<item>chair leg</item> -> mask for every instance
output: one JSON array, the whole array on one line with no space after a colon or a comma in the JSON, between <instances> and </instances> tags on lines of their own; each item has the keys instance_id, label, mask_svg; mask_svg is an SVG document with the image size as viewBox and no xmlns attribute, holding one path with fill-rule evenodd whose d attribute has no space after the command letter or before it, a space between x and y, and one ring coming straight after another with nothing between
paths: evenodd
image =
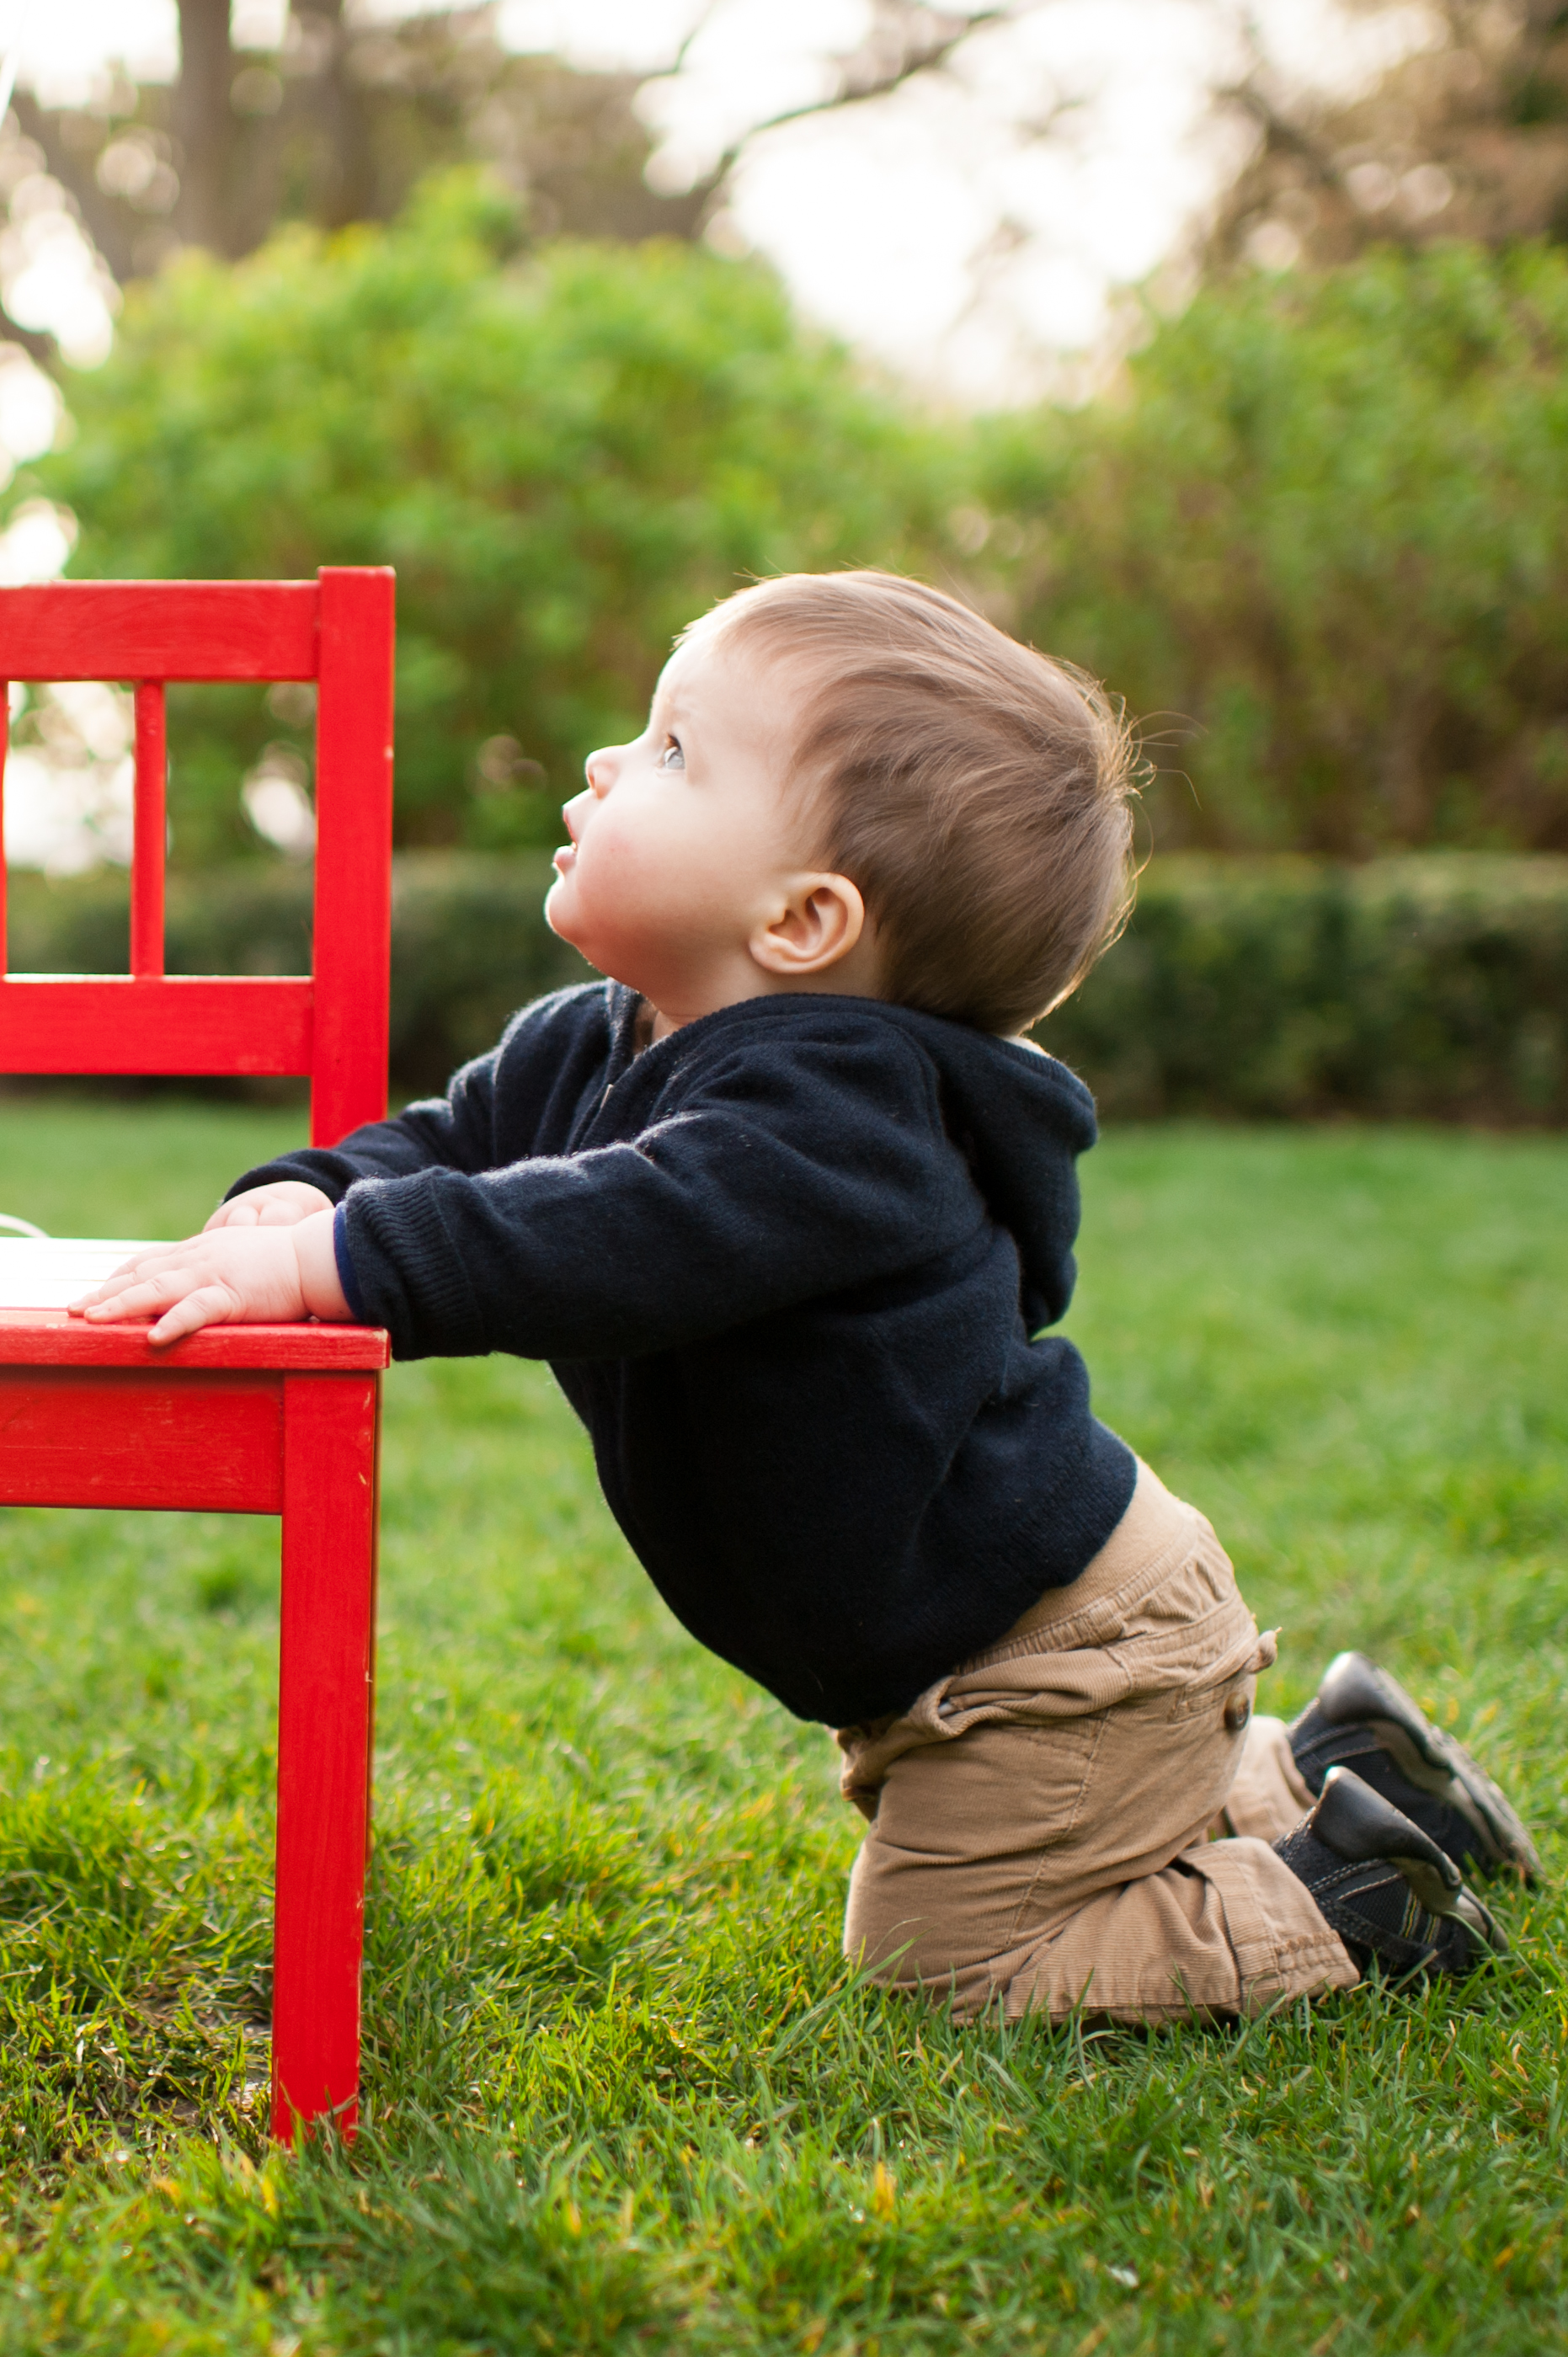
<instances>
[{"instance_id":1,"label":"chair leg","mask_svg":"<svg viewBox=\"0 0 1568 2357\"><path fill-rule=\"evenodd\" d=\"M371 1748L380 1381L373 1375L307 1374L284 1379L284 1472L272 2111L274 2136L291 2141L299 2127L330 2114L351 2137L358 2115L360 1976Z\"/></svg>"}]
</instances>

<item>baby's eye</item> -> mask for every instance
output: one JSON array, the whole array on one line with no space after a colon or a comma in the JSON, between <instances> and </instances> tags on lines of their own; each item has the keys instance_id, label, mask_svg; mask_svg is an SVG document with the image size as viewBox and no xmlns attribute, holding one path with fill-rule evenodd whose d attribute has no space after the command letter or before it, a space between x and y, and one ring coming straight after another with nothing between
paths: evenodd
<instances>
[{"instance_id":1,"label":"baby's eye","mask_svg":"<svg viewBox=\"0 0 1568 2357\"><path fill-rule=\"evenodd\" d=\"M671 736L666 739L664 746L658 758L657 766L663 770L683 770L684 766L684 755L679 741Z\"/></svg>"}]
</instances>

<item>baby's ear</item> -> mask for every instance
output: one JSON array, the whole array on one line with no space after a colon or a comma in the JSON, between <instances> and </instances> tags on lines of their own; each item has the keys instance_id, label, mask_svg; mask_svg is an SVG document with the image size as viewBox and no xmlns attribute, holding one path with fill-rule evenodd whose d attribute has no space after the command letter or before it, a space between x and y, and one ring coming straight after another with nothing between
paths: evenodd
<instances>
[{"instance_id":1,"label":"baby's ear","mask_svg":"<svg viewBox=\"0 0 1568 2357\"><path fill-rule=\"evenodd\" d=\"M800 878L791 889L782 909L752 935L748 947L756 962L768 972L797 978L824 972L850 954L859 942L865 929L865 906L856 885L837 874L814 874Z\"/></svg>"}]
</instances>

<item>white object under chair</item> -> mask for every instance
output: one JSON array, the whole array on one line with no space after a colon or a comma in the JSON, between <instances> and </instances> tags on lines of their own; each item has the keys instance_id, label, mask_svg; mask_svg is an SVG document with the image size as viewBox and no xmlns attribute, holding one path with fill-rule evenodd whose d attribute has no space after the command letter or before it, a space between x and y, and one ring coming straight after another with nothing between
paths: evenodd
<instances>
[{"instance_id":1,"label":"white object under chair","mask_svg":"<svg viewBox=\"0 0 1568 2357\"><path fill-rule=\"evenodd\" d=\"M27 1221L0 1214L0 1309L66 1310L70 1303L100 1283L134 1254L151 1248L146 1243L125 1239L54 1238Z\"/></svg>"}]
</instances>

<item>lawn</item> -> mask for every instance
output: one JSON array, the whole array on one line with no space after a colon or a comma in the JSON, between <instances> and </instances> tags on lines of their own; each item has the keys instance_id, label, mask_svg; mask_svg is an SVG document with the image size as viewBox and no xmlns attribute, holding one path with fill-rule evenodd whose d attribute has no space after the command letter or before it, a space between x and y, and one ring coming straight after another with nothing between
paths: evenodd
<instances>
[{"instance_id":1,"label":"lawn","mask_svg":"<svg viewBox=\"0 0 1568 2357\"><path fill-rule=\"evenodd\" d=\"M1285 1631L1262 1706L1292 1712L1340 1644L1373 1649L1524 1798L1550 1863L1545 1891L1501 1897L1516 1958L1465 1994L1369 1988L1254 2024L1149 2035L952 2027L853 1981L836 1949L842 1891L859 1823L835 1799L827 1739L702 1654L663 1613L599 1504L584 1441L544 1372L510 1361L412 1364L389 1378L375 1857L367 1970L369 2129L352 2154L269 2155L263 2135L277 1534L263 1521L11 1512L0 1516L0 2352L1259 2352L1280 2357L1565 2347L1563 1714L1568 1576L1568 1141L1406 1132L1189 1128L1116 1134L1090 1160L1076 1333L1090 1357L1101 1411L1219 1524L1261 1619ZM286 1111L10 1100L0 1106L0 1206L61 1232L177 1232L201 1217L228 1177L295 1133Z\"/></svg>"}]
</instances>

